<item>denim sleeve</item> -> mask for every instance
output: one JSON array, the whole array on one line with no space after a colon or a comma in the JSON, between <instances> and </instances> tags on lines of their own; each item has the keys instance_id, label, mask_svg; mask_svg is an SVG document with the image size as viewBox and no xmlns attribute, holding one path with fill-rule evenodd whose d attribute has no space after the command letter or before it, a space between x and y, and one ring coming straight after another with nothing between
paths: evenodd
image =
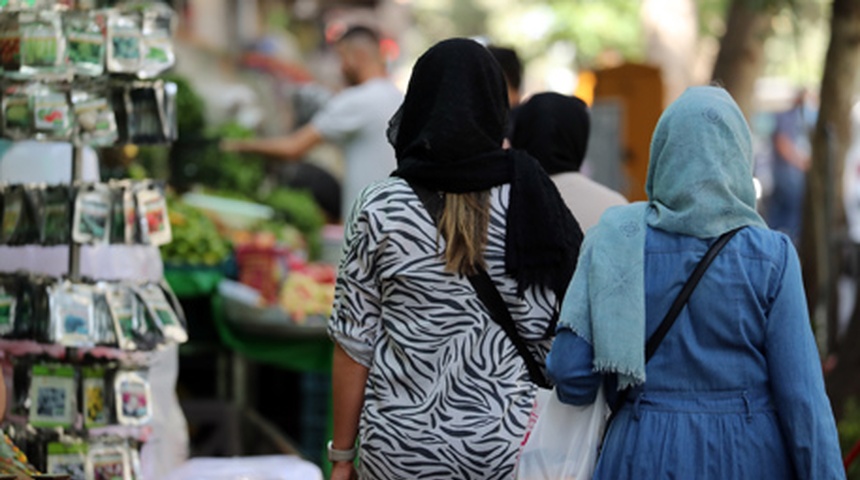
<instances>
[{"instance_id":1,"label":"denim sleeve","mask_svg":"<svg viewBox=\"0 0 860 480\"><path fill-rule=\"evenodd\" d=\"M558 398L563 403L575 405L587 405L594 402L603 376L593 371L593 347L566 327L558 330L558 331L546 361L549 378L555 386Z\"/></svg>"},{"instance_id":2,"label":"denim sleeve","mask_svg":"<svg viewBox=\"0 0 860 480\"><path fill-rule=\"evenodd\" d=\"M766 333L766 352L772 390L781 426L798 478L811 479L845 479L835 421L825 389L820 359L811 329L797 254L792 246L785 240L785 270L776 291L767 320Z\"/></svg>"}]
</instances>

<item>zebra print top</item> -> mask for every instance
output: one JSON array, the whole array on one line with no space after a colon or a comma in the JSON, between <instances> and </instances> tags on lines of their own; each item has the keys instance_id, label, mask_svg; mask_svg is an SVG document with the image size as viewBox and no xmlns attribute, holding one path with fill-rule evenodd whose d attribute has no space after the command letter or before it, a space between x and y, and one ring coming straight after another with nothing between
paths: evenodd
<instances>
[{"instance_id":1,"label":"zebra print top","mask_svg":"<svg viewBox=\"0 0 860 480\"><path fill-rule=\"evenodd\" d=\"M524 363L503 331L491 318L465 277L445 272L441 252L444 244L422 203L403 179L391 178L367 187L356 203L347 226L346 245L339 269L333 315L329 324L329 334L355 360L369 369L359 430L361 478L378 479L511 479L537 387L530 382ZM510 185L492 188L489 240L485 255L488 270L508 305L520 333L542 364L552 341L543 339L553 313L555 298L549 290L527 289L522 298L516 295L516 282L504 274L505 215Z\"/></svg>"}]
</instances>

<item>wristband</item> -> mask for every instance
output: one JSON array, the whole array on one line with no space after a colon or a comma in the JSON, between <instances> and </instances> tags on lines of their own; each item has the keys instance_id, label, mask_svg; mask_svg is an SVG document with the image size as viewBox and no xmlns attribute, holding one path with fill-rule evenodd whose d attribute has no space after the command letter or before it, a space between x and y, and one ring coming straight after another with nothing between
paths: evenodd
<instances>
[{"instance_id":1,"label":"wristband","mask_svg":"<svg viewBox=\"0 0 860 480\"><path fill-rule=\"evenodd\" d=\"M327 445L327 453L329 462L335 462L352 461L356 458L357 449L356 447L346 450L341 450L333 448L333 442L329 441Z\"/></svg>"}]
</instances>

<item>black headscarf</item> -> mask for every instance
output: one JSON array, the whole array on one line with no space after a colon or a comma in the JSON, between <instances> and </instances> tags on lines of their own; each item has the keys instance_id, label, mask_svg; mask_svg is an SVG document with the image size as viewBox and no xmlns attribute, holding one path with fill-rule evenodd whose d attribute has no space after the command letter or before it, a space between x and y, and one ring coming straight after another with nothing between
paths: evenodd
<instances>
[{"instance_id":1,"label":"black headscarf","mask_svg":"<svg viewBox=\"0 0 860 480\"><path fill-rule=\"evenodd\" d=\"M535 159L523 152L501 149L508 107L505 81L498 64L483 46L469 39L450 39L438 43L419 58L413 70L403 104L390 123L389 138L395 149L399 166L394 175L436 191L459 193L483 191L507 183L511 184L507 221L505 264L506 272L517 280L520 292L532 285L550 287L561 299L574 270L582 238L581 229L561 198L556 188Z\"/></svg>"},{"instance_id":2,"label":"black headscarf","mask_svg":"<svg viewBox=\"0 0 860 480\"><path fill-rule=\"evenodd\" d=\"M587 105L579 98L553 93L541 93L531 97L527 102L518 108L516 118L510 134L510 141L513 148L524 150L536 158L549 175L572 171L579 171L585 157L590 127L590 119Z\"/></svg>"}]
</instances>

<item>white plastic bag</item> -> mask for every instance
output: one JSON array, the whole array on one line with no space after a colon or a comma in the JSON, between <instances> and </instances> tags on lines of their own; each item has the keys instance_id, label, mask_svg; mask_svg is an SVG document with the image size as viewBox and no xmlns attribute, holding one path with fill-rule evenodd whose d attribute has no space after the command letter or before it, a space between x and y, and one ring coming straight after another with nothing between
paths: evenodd
<instances>
[{"instance_id":1,"label":"white plastic bag","mask_svg":"<svg viewBox=\"0 0 860 480\"><path fill-rule=\"evenodd\" d=\"M609 411L602 386L598 391L595 402L586 406L567 405L558 400L555 390L540 389L536 397L534 410L532 416L537 416L533 426L526 434L518 462L516 479L521 480L591 480Z\"/></svg>"}]
</instances>

